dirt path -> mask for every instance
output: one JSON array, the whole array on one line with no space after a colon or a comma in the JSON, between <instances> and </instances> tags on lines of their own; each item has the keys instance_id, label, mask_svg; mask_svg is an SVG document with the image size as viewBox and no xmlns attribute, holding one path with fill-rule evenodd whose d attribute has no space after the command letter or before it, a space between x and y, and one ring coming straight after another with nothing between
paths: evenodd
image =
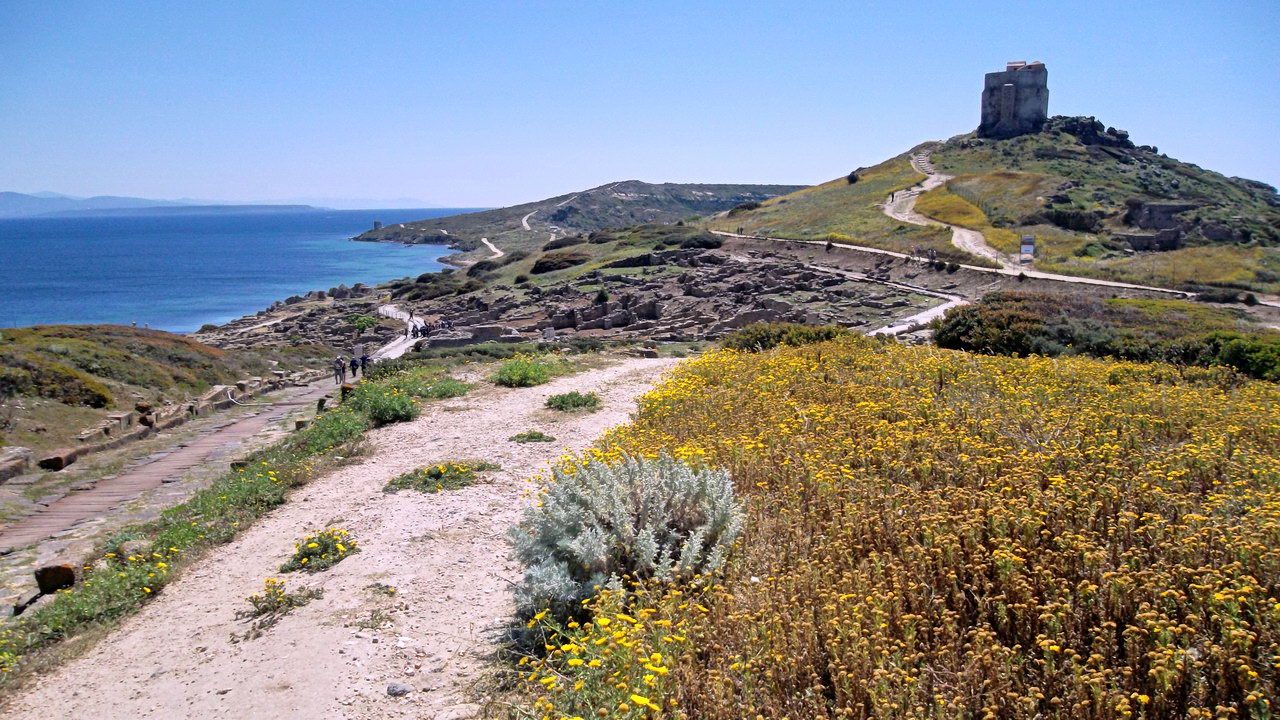
<instances>
[{"instance_id":1,"label":"dirt path","mask_svg":"<svg viewBox=\"0 0 1280 720\"><path fill-rule=\"evenodd\" d=\"M566 450L582 450L606 428L626 420L636 400L675 360L629 358L539 387L513 391L482 385L465 397L431 405L419 420L371 431L372 454L314 481L231 543L212 553L79 659L67 663L8 700L4 717L40 720L51 717L142 718L468 718L480 711L468 693L512 608L509 588L520 572L508 553L504 535L529 499L528 478ZM480 458L502 464L485 483L453 492L383 494L382 485L400 473L443 459ZM292 612L258 638L232 641L248 627L236 614L267 577L286 577L290 588L323 588L324 596ZM301 534L331 524L347 528L363 550L315 577L276 574ZM554 415L542 405L548 395L573 389L597 391L604 401L602 411L585 415ZM555 435L556 443L515 444L505 438L532 427ZM405 683L413 690L400 699L387 696L389 682ZM397 588L393 597L369 588L376 582Z\"/></svg>"},{"instance_id":2,"label":"dirt path","mask_svg":"<svg viewBox=\"0 0 1280 720\"><path fill-rule=\"evenodd\" d=\"M998 263L1002 269L1020 269L1018 265L987 243L981 232L937 221L916 212L914 208L917 198L922 194L945 184L952 176L938 173L931 163L929 148L913 154L910 161L914 169L925 175L926 179L914 187L892 194L882 206L884 213L894 219L912 224L948 227L952 232L952 244L964 252L990 259Z\"/></svg>"},{"instance_id":3,"label":"dirt path","mask_svg":"<svg viewBox=\"0 0 1280 720\"><path fill-rule=\"evenodd\" d=\"M399 358L411 350L420 338L415 338L409 335L398 334L393 340L373 352L369 357L374 361ZM421 327L424 323L419 319L410 317L409 313L392 304L378 306L377 312L381 315L399 320L406 324L406 328L410 325Z\"/></svg>"},{"instance_id":4,"label":"dirt path","mask_svg":"<svg viewBox=\"0 0 1280 720\"><path fill-rule=\"evenodd\" d=\"M481 243L485 245L492 253L489 260L494 260L504 256L505 252L492 243L488 238L481 238Z\"/></svg>"}]
</instances>

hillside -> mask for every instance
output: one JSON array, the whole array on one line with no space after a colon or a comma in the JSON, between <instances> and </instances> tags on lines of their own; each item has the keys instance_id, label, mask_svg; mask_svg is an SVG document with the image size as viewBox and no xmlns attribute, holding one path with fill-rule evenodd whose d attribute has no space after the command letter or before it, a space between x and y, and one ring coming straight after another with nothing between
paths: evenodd
<instances>
[{"instance_id":1,"label":"hillside","mask_svg":"<svg viewBox=\"0 0 1280 720\"><path fill-rule=\"evenodd\" d=\"M648 183L637 181L622 181L579 192L509 207L384 227L358 236L356 240L448 244L463 250L480 248L480 238L486 238L504 248L532 250L551 238L648 223L669 223L724 211L745 203L754 203L797 190L799 186Z\"/></svg>"},{"instance_id":2,"label":"hillside","mask_svg":"<svg viewBox=\"0 0 1280 720\"><path fill-rule=\"evenodd\" d=\"M967 135L951 139L933 150L932 159L939 171L955 177L947 183L947 190L982 211L994 227L1012 230L1008 235L1034 234L1037 239L1036 267L1042 270L1177 287L1212 285L1273 292L1280 290L1280 198L1274 188L1259 182L1229 177L1159 154L1156 147L1134 145L1125 132L1107 128L1093 118L1052 117L1042 132L1005 140L983 140ZM1015 250L1010 243L1001 248L998 240L991 243L1007 253Z\"/></svg>"},{"instance_id":3,"label":"hillside","mask_svg":"<svg viewBox=\"0 0 1280 720\"><path fill-rule=\"evenodd\" d=\"M939 172L954 178L920 196L915 211L936 220L980 231L989 245L1004 254L1016 253L1020 235L1036 236L1036 270L1187 289L1208 285L1269 292L1280 292L1280 198L1273 187L1255 181L1229 177L1159 154L1157 148L1135 145L1126 135L1091 118L1052 117L1041 132L1000 140L963 135L939 144L920 146ZM711 222L713 229L799 239L833 239L902 252L934 248L942 258L973 262L975 257L951 246L945 228L907 225L882 214L888 193L903 190L924 179L905 154L870 168L856 170L854 184L842 178L762 203L759 208L734 212Z\"/></svg>"},{"instance_id":4,"label":"hillside","mask_svg":"<svg viewBox=\"0 0 1280 720\"><path fill-rule=\"evenodd\" d=\"M276 367L291 369L326 358L328 353L310 346L227 352L180 335L160 331L110 325L59 325L4 329L0 334L0 405L0 445L18 445L39 450L68 445L81 429L101 419L110 411L132 409L136 402L160 403L179 400L218 384L234 381L250 375L263 375Z\"/></svg>"},{"instance_id":5,"label":"hillside","mask_svg":"<svg viewBox=\"0 0 1280 720\"><path fill-rule=\"evenodd\" d=\"M737 208L710 220L709 227L719 231L802 240L833 240L900 252L909 252L913 246L924 250L933 249L943 260L983 265L982 259L953 247L949 233L944 228L913 225L883 215L881 206L891 193L905 190L923 181L926 177L914 169L909 160L909 152L868 168L859 168L847 176L761 202L758 207Z\"/></svg>"}]
</instances>

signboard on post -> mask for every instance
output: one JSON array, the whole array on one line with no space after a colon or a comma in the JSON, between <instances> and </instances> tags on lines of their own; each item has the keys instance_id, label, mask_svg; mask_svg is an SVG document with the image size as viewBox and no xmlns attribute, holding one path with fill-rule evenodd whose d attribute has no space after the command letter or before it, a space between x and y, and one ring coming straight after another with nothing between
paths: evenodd
<instances>
[{"instance_id":1,"label":"signboard on post","mask_svg":"<svg viewBox=\"0 0 1280 720\"><path fill-rule=\"evenodd\" d=\"M1034 255L1035 249L1035 237L1032 235L1024 235L1021 239L1021 245L1020 250L1021 258L1021 262L1026 263L1031 261Z\"/></svg>"}]
</instances>

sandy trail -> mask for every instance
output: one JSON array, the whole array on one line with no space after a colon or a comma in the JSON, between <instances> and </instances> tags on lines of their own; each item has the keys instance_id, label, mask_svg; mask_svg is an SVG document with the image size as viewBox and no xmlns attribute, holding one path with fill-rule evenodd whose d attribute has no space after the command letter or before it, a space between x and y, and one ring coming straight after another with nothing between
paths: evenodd
<instances>
[{"instance_id":1,"label":"sandy trail","mask_svg":"<svg viewBox=\"0 0 1280 720\"><path fill-rule=\"evenodd\" d=\"M481 243L485 245L491 252L490 260L494 260L504 256L505 252L492 243L488 238L481 238Z\"/></svg>"},{"instance_id":2,"label":"sandy trail","mask_svg":"<svg viewBox=\"0 0 1280 720\"><path fill-rule=\"evenodd\" d=\"M894 193L883 205L883 212L891 218L917 225L931 225L951 228L952 234L952 244L966 252L993 260L1003 269L1014 269L1018 266L997 250L988 244L981 232L936 221L915 211L914 206L919 195L946 184L953 176L938 173L931 163L930 151L926 149L911 155L911 165L919 172L926 175L926 179L914 187Z\"/></svg>"},{"instance_id":3,"label":"sandy trail","mask_svg":"<svg viewBox=\"0 0 1280 720\"><path fill-rule=\"evenodd\" d=\"M429 405L419 420L371 431L372 453L311 483L228 545L218 548L80 658L70 661L9 698L3 713L6 718L90 717L101 718L468 718L480 711L468 693L511 610L510 583L518 579L519 568L509 557L504 535L529 500L527 479L566 450L582 450L606 428L627 420L638 396L652 385L675 360L629 358L539 387L509 391L482 384L465 397ZM480 458L503 465L482 484L452 492L383 494L382 485L400 473L440 460ZM249 626L235 615L267 577L286 577L290 588L323 588L323 597L291 612L257 638L232 641ZM314 577L276 572L302 534L331 524L347 528L363 550ZM547 395L573 389L596 390L604 400L602 411L585 415L557 415L542 407ZM515 444L506 438L531 427L556 435L557 443ZM388 682L401 682L414 688L406 697L388 697ZM374 582L396 587L394 597L369 589Z\"/></svg>"}]
</instances>

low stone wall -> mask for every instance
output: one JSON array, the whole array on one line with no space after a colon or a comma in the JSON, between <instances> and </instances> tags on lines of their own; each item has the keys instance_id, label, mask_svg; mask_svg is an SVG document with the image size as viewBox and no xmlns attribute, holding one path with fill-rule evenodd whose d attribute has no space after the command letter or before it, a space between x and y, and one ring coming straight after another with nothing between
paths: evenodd
<instances>
[{"instance_id":1,"label":"low stone wall","mask_svg":"<svg viewBox=\"0 0 1280 720\"><path fill-rule=\"evenodd\" d=\"M277 390L290 384L305 384L325 376L326 372L322 370L287 374L279 370L269 378L254 377L239 381L234 386L222 385L215 386L193 401L154 409L147 403L139 403L132 412L113 413L100 425L82 432L78 437L82 444L52 452L41 458L37 463L40 468L51 471L62 470L84 456L116 448L128 443L143 439L160 431L179 426L189 421L229 407L260 394ZM27 469L6 476L0 464L0 482L22 473Z\"/></svg>"}]
</instances>

